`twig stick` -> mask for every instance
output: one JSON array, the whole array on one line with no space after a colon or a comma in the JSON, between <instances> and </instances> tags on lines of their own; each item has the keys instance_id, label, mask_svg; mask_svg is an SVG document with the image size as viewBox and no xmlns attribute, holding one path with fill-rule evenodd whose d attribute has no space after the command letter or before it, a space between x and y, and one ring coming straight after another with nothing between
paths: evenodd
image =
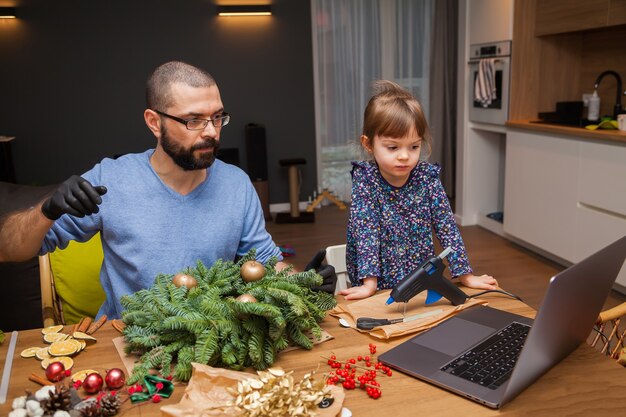
<instances>
[{"instance_id":1,"label":"twig stick","mask_svg":"<svg viewBox=\"0 0 626 417\"><path fill-rule=\"evenodd\" d=\"M126 326L124 322L120 320L116 319L111 321L112 325L115 329L121 333L123 333L124 330Z\"/></svg>"},{"instance_id":2,"label":"twig stick","mask_svg":"<svg viewBox=\"0 0 626 417\"><path fill-rule=\"evenodd\" d=\"M78 327L77 331L85 333L88 329L92 322L92 319L89 317L84 317L84 320L82 320Z\"/></svg>"},{"instance_id":3,"label":"twig stick","mask_svg":"<svg viewBox=\"0 0 626 417\"><path fill-rule=\"evenodd\" d=\"M78 329L83 322L85 318L86 317L82 317L79 321L78 323L74 324L71 330L71 333L69 334L73 334L74 332L78 331Z\"/></svg>"},{"instance_id":4,"label":"twig stick","mask_svg":"<svg viewBox=\"0 0 626 417\"><path fill-rule=\"evenodd\" d=\"M91 324L86 332L87 334L91 335L97 331L107 320L107 315L103 315L96 321Z\"/></svg>"},{"instance_id":5,"label":"twig stick","mask_svg":"<svg viewBox=\"0 0 626 417\"><path fill-rule=\"evenodd\" d=\"M28 379L40 385L44 386L49 385L53 385L53 383L45 378L42 377L34 373L32 373L29 377Z\"/></svg>"}]
</instances>

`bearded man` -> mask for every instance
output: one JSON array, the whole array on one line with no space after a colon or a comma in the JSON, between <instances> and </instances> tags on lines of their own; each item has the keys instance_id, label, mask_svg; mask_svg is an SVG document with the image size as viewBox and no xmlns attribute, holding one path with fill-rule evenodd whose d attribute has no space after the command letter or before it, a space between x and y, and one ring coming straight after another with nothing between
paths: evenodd
<instances>
[{"instance_id":1,"label":"bearded man","mask_svg":"<svg viewBox=\"0 0 626 417\"><path fill-rule=\"evenodd\" d=\"M209 266L219 259L234 260L255 247L258 261L264 262L274 255L279 259L277 270L285 267L281 253L266 230L262 209L257 195L247 175L240 169L216 159L222 129L229 123L230 115L225 112L218 87L210 74L189 64L173 61L159 66L148 79L146 92L147 108L144 112L145 122L156 138L156 147L142 153L125 155L115 159L105 159L81 176L74 176L65 181L51 196L37 205L5 219L0 230L0 261L18 261L66 247L71 240L84 242L100 231L104 254L100 277L107 298L97 314L115 318L121 317L120 297L151 286L156 276L161 273L175 273L200 261ZM321 261L309 266L317 269Z\"/></svg>"}]
</instances>

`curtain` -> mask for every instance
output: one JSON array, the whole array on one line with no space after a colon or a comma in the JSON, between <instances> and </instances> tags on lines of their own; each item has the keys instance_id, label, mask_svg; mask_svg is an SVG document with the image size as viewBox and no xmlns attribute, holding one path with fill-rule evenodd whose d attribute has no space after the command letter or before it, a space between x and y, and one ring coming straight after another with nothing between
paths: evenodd
<instances>
[{"instance_id":1,"label":"curtain","mask_svg":"<svg viewBox=\"0 0 626 417\"><path fill-rule=\"evenodd\" d=\"M371 95L372 81L379 79L390 79L411 91L424 107L428 116L429 92L430 44L433 0L311 0L315 87L318 185L335 193L341 200L350 200L351 180L350 175L351 161L363 158L359 142L364 108Z\"/></svg>"},{"instance_id":2,"label":"curtain","mask_svg":"<svg viewBox=\"0 0 626 417\"><path fill-rule=\"evenodd\" d=\"M440 164L442 168L441 177L442 183L447 194L452 199L455 195L456 139L456 110L457 80L455 68L457 63L458 15L458 0L437 0L434 7L434 16L430 78L431 91L430 98L430 126L433 139L433 150L430 160Z\"/></svg>"}]
</instances>

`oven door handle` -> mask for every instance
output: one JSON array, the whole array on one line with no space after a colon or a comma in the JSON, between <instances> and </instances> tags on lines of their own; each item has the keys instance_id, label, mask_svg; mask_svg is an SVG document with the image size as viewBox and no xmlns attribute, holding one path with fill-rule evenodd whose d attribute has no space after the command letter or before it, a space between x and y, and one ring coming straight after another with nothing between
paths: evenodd
<instances>
[{"instance_id":1,"label":"oven door handle","mask_svg":"<svg viewBox=\"0 0 626 417\"><path fill-rule=\"evenodd\" d=\"M469 62L468 60L468 65L478 65L480 61L481 60L470 60ZM497 65L499 63L503 63L506 61L502 59L497 59L494 61Z\"/></svg>"}]
</instances>

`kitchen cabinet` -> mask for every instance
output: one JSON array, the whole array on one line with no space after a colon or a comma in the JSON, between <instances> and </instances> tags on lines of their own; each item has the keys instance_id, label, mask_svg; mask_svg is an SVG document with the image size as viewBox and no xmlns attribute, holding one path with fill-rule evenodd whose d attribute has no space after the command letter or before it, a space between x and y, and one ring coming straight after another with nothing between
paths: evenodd
<instances>
[{"instance_id":1,"label":"kitchen cabinet","mask_svg":"<svg viewBox=\"0 0 626 417\"><path fill-rule=\"evenodd\" d=\"M575 231L573 226L576 221L576 209L578 145L576 141L508 130L506 145L504 212L504 232L529 243L572 263L575 258Z\"/></svg>"},{"instance_id":2,"label":"kitchen cabinet","mask_svg":"<svg viewBox=\"0 0 626 417\"><path fill-rule=\"evenodd\" d=\"M469 44L477 44L490 43L512 39L513 21L513 0L470 0L468 4L468 13L469 23L468 27L469 33Z\"/></svg>"},{"instance_id":3,"label":"kitchen cabinet","mask_svg":"<svg viewBox=\"0 0 626 417\"><path fill-rule=\"evenodd\" d=\"M611 0L609 4L608 24L611 26L616 25L626 24L626 0Z\"/></svg>"},{"instance_id":4,"label":"kitchen cabinet","mask_svg":"<svg viewBox=\"0 0 626 417\"><path fill-rule=\"evenodd\" d=\"M591 29L595 29L618 25L626 23L626 0L542 0L537 2L535 34L537 36L574 32Z\"/></svg>"},{"instance_id":5,"label":"kitchen cabinet","mask_svg":"<svg viewBox=\"0 0 626 417\"><path fill-rule=\"evenodd\" d=\"M626 234L626 144L583 139L568 136L544 133L533 133L510 128L507 133L504 209L504 232L533 246L572 263L579 261ZM622 287L626 287L626 268L622 268L618 282Z\"/></svg>"}]
</instances>

